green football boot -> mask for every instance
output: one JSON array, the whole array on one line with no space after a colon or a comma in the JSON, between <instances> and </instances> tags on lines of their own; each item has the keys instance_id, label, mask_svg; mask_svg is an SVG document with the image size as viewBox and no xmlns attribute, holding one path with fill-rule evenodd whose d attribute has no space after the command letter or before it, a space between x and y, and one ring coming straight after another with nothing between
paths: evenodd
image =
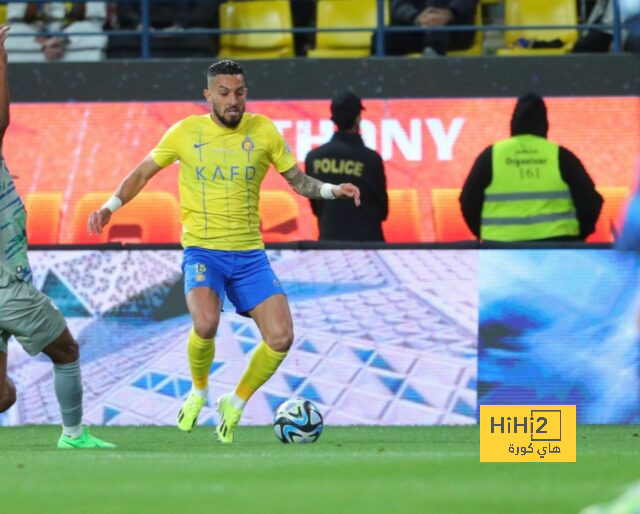
<instances>
[{"instance_id":1,"label":"green football boot","mask_svg":"<svg viewBox=\"0 0 640 514\"><path fill-rule=\"evenodd\" d=\"M229 399L229 394L225 394L220 397L217 402L217 409L220 421L216 428L216 433L219 441L223 443L232 443L234 439L234 433L242 415L242 410L237 408L232 405Z\"/></svg>"},{"instance_id":2,"label":"green football boot","mask_svg":"<svg viewBox=\"0 0 640 514\"><path fill-rule=\"evenodd\" d=\"M73 438L64 434L60 436L57 445L58 449L79 449L98 448L103 449L112 448L116 448L116 445L102 440L91 435L87 426L84 426L82 433L79 437Z\"/></svg>"},{"instance_id":3,"label":"green football boot","mask_svg":"<svg viewBox=\"0 0 640 514\"><path fill-rule=\"evenodd\" d=\"M177 416L177 425L180 430L187 432L191 432L196 425L199 414L202 408L206 402L206 398L192 393L191 392L183 404Z\"/></svg>"}]
</instances>

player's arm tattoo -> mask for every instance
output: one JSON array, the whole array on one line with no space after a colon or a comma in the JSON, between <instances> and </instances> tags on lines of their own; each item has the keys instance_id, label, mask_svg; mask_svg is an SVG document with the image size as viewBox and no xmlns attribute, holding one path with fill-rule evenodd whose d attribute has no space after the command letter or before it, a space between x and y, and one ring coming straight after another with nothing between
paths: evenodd
<instances>
[{"instance_id":1,"label":"player's arm tattoo","mask_svg":"<svg viewBox=\"0 0 640 514\"><path fill-rule=\"evenodd\" d=\"M320 192L323 182L312 177L302 172L297 165L282 174L294 191L301 195L311 199L321 199L322 197Z\"/></svg>"}]
</instances>

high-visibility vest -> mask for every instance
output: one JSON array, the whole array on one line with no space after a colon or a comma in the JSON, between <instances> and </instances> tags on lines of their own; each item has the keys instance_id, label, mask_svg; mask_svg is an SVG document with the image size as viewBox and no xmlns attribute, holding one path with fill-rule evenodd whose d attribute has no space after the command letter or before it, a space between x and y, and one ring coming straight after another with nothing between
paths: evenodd
<instances>
[{"instance_id":1,"label":"high-visibility vest","mask_svg":"<svg viewBox=\"0 0 640 514\"><path fill-rule=\"evenodd\" d=\"M492 150L492 180L485 192L485 197L482 211L480 235L482 240L505 241L522 241L579 235L579 225L569 187L562 179L559 164L559 147L542 137L531 135L518 135L494 144Z\"/></svg>"}]
</instances>

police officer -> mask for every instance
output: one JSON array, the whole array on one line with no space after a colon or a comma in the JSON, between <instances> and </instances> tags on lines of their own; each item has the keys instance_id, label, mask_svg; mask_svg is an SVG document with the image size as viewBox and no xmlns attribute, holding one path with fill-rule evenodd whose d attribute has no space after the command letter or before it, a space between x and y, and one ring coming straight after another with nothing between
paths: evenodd
<instances>
[{"instance_id":1,"label":"police officer","mask_svg":"<svg viewBox=\"0 0 640 514\"><path fill-rule=\"evenodd\" d=\"M569 150L547 140L548 125L546 105L540 95L528 94L518 100L511 121L512 137L498 142L484 150L477 158L463 187L460 198L463 216L470 230L481 240L506 242L517 241L562 240L583 240L594 231L603 200L580 160Z\"/></svg>"},{"instance_id":2,"label":"police officer","mask_svg":"<svg viewBox=\"0 0 640 514\"><path fill-rule=\"evenodd\" d=\"M364 109L360 98L350 91L344 91L333 98L331 102L331 118L337 129L330 141L308 153L305 161L306 173L323 181L335 184L349 182L359 187L361 194L361 205L357 207L346 202L329 202L311 199L311 205L314 215L318 218L319 240L366 241L384 241L382 223L388 216L388 200L383 162L379 154L365 146L359 132L361 113Z\"/></svg>"}]
</instances>

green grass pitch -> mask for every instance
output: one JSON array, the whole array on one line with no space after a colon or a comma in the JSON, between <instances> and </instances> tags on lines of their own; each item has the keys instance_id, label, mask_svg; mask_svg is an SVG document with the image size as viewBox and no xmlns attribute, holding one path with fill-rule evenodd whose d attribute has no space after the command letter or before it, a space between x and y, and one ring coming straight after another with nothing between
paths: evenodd
<instances>
[{"instance_id":1,"label":"green grass pitch","mask_svg":"<svg viewBox=\"0 0 640 514\"><path fill-rule=\"evenodd\" d=\"M60 428L52 426L0 428L0 512L4 514L55 513L73 514L182 513L348 513L352 514L387 513L494 513L576 513L586 505L609 501L640 478L640 426L578 426L576 463L479 463L479 430L477 426L440 427L327 427L319 442L312 445L284 445L277 441L271 427L239 427L235 444L225 446L215 441L212 427L200 427L188 435L170 427L93 427L93 434L120 445L117 450L88 451L60 450L54 448Z\"/></svg>"}]
</instances>

